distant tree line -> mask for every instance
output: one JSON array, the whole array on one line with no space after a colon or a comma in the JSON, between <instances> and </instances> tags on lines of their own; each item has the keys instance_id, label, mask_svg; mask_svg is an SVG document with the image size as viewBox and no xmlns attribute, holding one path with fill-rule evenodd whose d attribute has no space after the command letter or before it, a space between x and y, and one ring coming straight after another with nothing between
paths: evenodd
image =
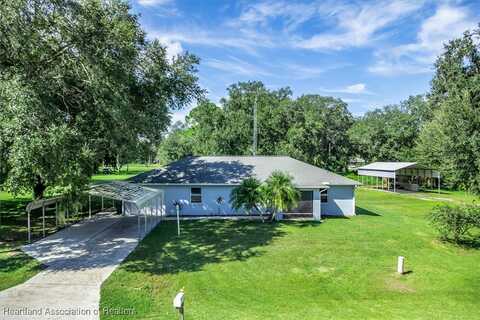
<instances>
[{"instance_id":1,"label":"distant tree line","mask_svg":"<svg viewBox=\"0 0 480 320\"><path fill-rule=\"evenodd\" d=\"M162 161L172 161L187 155L252 155L253 127L253 107L257 104L258 138L257 155L283 154L338 172L345 172L351 159L360 158L366 161L416 161L440 170L443 176L443 182L450 187L480 192L480 72L479 29L465 32L463 36L448 43L442 55L437 59L430 92L423 95L411 96L397 105L390 105L370 111L354 119L343 100L315 95L304 95L295 99L289 87L269 91L262 82L240 82L229 87L227 97L223 98L218 105L208 101L202 101L186 116L186 122L175 124L160 145L159 156Z\"/></svg>"},{"instance_id":2,"label":"distant tree line","mask_svg":"<svg viewBox=\"0 0 480 320\"><path fill-rule=\"evenodd\" d=\"M162 159L174 160L187 155L252 155L253 125L253 109L255 102L257 106L258 138L258 147L256 153L260 155L287 154L310 163L337 171L343 171L347 166L351 155L348 134L354 120L347 108L347 104L338 99L313 95L305 95L293 100L290 89L269 90L260 82L243 82L228 87L228 97L222 99L220 107L209 101L203 101L188 114L185 124L175 125L162 144L159 152Z\"/></svg>"}]
</instances>

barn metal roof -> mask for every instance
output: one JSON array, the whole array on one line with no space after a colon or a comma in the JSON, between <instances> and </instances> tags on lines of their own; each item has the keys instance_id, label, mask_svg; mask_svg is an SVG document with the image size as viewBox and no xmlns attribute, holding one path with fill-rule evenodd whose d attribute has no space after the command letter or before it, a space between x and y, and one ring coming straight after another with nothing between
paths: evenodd
<instances>
[{"instance_id":1,"label":"barn metal roof","mask_svg":"<svg viewBox=\"0 0 480 320\"><path fill-rule=\"evenodd\" d=\"M144 203L153 198L157 197L162 191L157 189L149 188L136 184L125 182L114 181L109 183L104 184L92 185L88 193L95 196L101 196L112 199L133 203L139 207Z\"/></svg>"},{"instance_id":2,"label":"barn metal roof","mask_svg":"<svg viewBox=\"0 0 480 320\"><path fill-rule=\"evenodd\" d=\"M135 183L154 184L199 184L236 185L246 178L251 177L255 177L262 181L266 180L270 176L273 171L281 171L286 172L294 178L294 183L299 187L307 188L310 187L320 187L328 185L359 185L358 182L287 156L204 156L200 157L187 157L171 163L163 168L144 173L133 177L130 181Z\"/></svg>"},{"instance_id":3,"label":"barn metal roof","mask_svg":"<svg viewBox=\"0 0 480 320\"><path fill-rule=\"evenodd\" d=\"M397 171L402 169L414 167L417 168L424 168L419 166L418 166L416 162L374 162L367 165L357 168L359 170L366 170L387 171Z\"/></svg>"}]
</instances>

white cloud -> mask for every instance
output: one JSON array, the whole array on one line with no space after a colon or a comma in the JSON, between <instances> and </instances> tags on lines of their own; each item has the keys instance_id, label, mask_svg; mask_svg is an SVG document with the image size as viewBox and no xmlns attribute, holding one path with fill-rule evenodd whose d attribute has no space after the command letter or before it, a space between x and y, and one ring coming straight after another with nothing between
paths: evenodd
<instances>
[{"instance_id":1,"label":"white cloud","mask_svg":"<svg viewBox=\"0 0 480 320\"><path fill-rule=\"evenodd\" d=\"M203 30L196 26L192 26L188 29L178 29L177 30L163 29L147 30L149 38L159 38L163 36L167 37L172 41L177 41L181 43L185 43L195 45L224 48L226 47L235 49L239 49L252 54L252 55L256 55L256 48L261 47L272 47L274 44L268 39L258 39L237 37L230 32L229 35L223 35L221 34Z\"/></svg>"},{"instance_id":2,"label":"white cloud","mask_svg":"<svg viewBox=\"0 0 480 320\"><path fill-rule=\"evenodd\" d=\"M282 24L285 30L294 30L300 25L314 17L317 13L317 3L294 3L287 1L265 1L246 6L242 11L240 15L237 19L231 20L228 24L233 26L249 28L258 25L266 26L271 20L278 18L282 18L281 24Z\"/></svg>"},{"instance_id":3,"label":"white cloud","mask_svg":"<svg viewBox=\"0 0 480 320\"><path fill-rule=\"evenodd\" d=\"M138 0L138 3L143 6L158 6L170 4L174 1L172 0Z\"/></svg>"},{"instance_id":4,"label":"white cloud","mask_svg":"<svg viewBox=\"0 0 480 320\"><path fill-rule=\"evenodd\" d=\"M236 74L250 76L268 76L272 75L271 73L258 66L252 64L242 60L234 57L230 57L230 60L226 61L227 60L211 59L206 60L204 64L210 67L218 70Z\"/></svg>"},{"instance_id":5,"label":"white cloud","mask_svg":"<svg viewBox=\"0 0 480 320\"><path fill-rule=\"evenodd\" d=\"M166 47L166 49L167 57L171 60L176 57L183 52L183 49L181 44L179 41L175 41L169 38L170 37L161 36L156 38L160 43Z\"/></svg>"},{"instance_id":6,"label":"white cloud","mask_svg":"<svg viewBox=\"0 0 480 320\"><path fill-rule=\"evenodd\" d=\"M346 87L344 92L356 94L366 93L366 85L363 83L357 83L359 84L354 84Z\"/></svg>"},{"instance_id":7,"label":"white cloud","mask_svg":"<svg viewBox=\"0 0 480 320\"><path fill-rule=\"evenodd\" d=\"M449 5L442 5L437 8L435 14L426 19L422 24L417 34L417 42L406 44L391 48L387 50L381 50L376 53L377 59L376 63L369 68L369 72L385 75L402 74L414 74L431 72L434 69L432 65L437 56L442 52L444 44L454 38L461 36L463 32L476 26L474 19L466 8L462 7L456 7Z\"/></svg>"},{"instance_id":8,"label":"white cloud","mask_svg":"<svg viewBox=\"0 0 480 320\"><path fill-rule=\"evenodd\" d=\"M319 11L323 11L325 15L335 21L334 32L330 32L318 34L308 39L304 39L296 41L295 46L306 49L329 50L338 50L350 47L358 47L370 44L376 37L378 32L395 21L418 9L423 5L422 1L393 0L395 1L385 1L378 3L371 3L364 2L359 5L326 5Z\"/></svg>"},{"instance_id":9,"label":"white cloud","mask_svg":"<svg viewBox=\"0 0 480 320\"><path fill-rule=\"evenodd\" d=\"M325 2L297 3L286 1L265 1L251 4L247 2L242 4L239 16L227 20L216 28L207 29L202 25L193 23L176 27L150 30L152 34L166 35L172 40L195 45L236 49L258 56L258 49L265 48L300 48L312 50L340 49L367 45L382 35L380 31L394 22L421 7L424 3L419 0L402 0L384 1L379 3L365 2L360 2L356 4L345 4L334 0ZM299 27L307 23L311 26L333 23L331 32L317 34L308 38L301 34ZM156 1L154 0L139 0L143 1Z\"/></svg>"},{"instance_id":10,"label":"white cloud","mask_svg":"<svg viewBox=\"0 0 480 320\"><path fill-rule=\"evenodd\" d=\"M320 91L330 93L336 93L357 94L374 94L368 90L366 84L362 83L357 83L355 84L349 85L343 88L332 89L324 88L320 88Z\"/></svg>"},{"instance_id":11,"label":"white cloud","mask_svg":"<svg viewBox=\"0 0 480 320\"><path fill-rule=\"evenodd\" d=\"M284 69L277 75L284 77L288 77L296 79L309 79L317 77L324 73L333 68L326 68L311 66L302 65L294 63L288 63L280 67Z\"/></svg>"}]
</instances>

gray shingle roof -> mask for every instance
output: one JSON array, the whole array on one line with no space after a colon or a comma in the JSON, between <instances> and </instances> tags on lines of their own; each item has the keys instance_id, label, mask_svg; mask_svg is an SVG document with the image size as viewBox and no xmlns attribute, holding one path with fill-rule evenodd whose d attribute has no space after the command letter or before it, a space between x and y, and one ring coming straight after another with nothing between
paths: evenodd
<instances>
[{"instance_id":1,"label":"gray shingle roof","mask_svg":"<svg viewBox=\"0 0 480 320\"><path fill-rule=\"evenodd\" d=\"M289 173L294 179L295 184L299 187L319 187L327 185L357 185L360 183L342 176L295 159L285 156L208 156L206 157L187 157L171 163L163 168L144 173L134 177L130 180L135 183L170 184L239 184L243 179L253 176L263 181L269 177L272 172L278 170Z\"/></svg>"}]
</instances>

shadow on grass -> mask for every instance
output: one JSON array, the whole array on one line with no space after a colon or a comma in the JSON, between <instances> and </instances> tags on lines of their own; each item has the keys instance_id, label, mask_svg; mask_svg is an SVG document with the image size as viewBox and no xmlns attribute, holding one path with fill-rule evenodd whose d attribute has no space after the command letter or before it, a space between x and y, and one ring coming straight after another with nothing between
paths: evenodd
<instances>
[{"instance_id":1,"label":"shadow on grass","mask_svg":"<svg viewBox=\"0 0 480 320\"><path fill-rule=\"evenodd\" d=\"M0 256L0 272L5 273L13 273L29 264L33 259L19 250L9 250L8 254L5 258ZM43 267L39 264L35 264L30 270L36 272L40 271ZM6 251L1 250L4 252Z\"/></svg>"},{"instance_id":2,"label":"shadow on grass","mask_svg":"<svg viewBox=\"0 0 480 320\"><path fill-rule=\"evenodd\" d=\"M470 238L461 240L460 242L456 243L449 241L450 242L459 246L465 249L476 249L476 250L480 249L480 238L478 237L472 237Z\"/></svg>"},{"instance_id":3,"label":"shadow on grass","mask_svg":"<svg viewBox=\"0 0 480 320\"><path fill-rule=\"evenodd\" d=\"M252 221L212 220L201 220L199 221L183 221L181 227L181 236L177 236L176 224L172 221L165 222L158 226L139 246L127 259L121 267L129 271L156 274L174 274L180 272L186 272L199 271L207 264L231 261L244 261L250 258L259 256L263 254L261 247L269 244L276 238L281 237L286 233L279 228L283 225L279 223L264 223Z\"/></svg>"},{"instance_id":4,"label":"shadow on grass","mask_svg":"<svg viewBox=\"0 0 480 320\"><path fill-rule=\"evenodd\" d=\"M288 225L292 225L299 228L314 227L319 227L321 226L321 222L319 221L315 221L307 220L303 221L287 220L283 220L285 221L277 222L273 222L276 223Z\"/></svg>"},{"instance_id":5,"label":"shadow on grass","mask_svg":"<svg viewBox=\"0 0 480 320\"><path fill-rule=\"evenodd\" d=\"M25 209L29 201L24 199L11 199L7 200L0 200L0 241L10 241L8 242L25 241L26 239L26 235L27 217Z\"/></svg>"},{"instance_id":6,"label":"shadow on grass","mask_svg":"<svg viewBox=\"0 0 480 320\"><path fill-rule=\"evenodd\" d=\"M456 241L452 238L448 238L438 237L437 240L445 244L447 244L465 249L476 249L476 250L480 249L480 235L464 235L458 242Z\"/></svg>"},{"instance_id":7,"label":"shadow on grass","mask_svg":"<svg viewBox=\"0 0 480 320\"><path fill-rule=\"evenodd\" d=\"M347 216L325 215L322 215L322 220L335 220L339 219L344 220L348 220L351 218Z\"/></svg>"},{"instance_id":8,"label":"shadow on grass","mask_svg":"<svg viewBox=\"0 0 480 320\"><path fill-rule=\"evenodd\" d=\"M356 207L356 215L360 215L373 216L381 216L380 214L376 213L361 207Z\"/></svg>"},{"instance_id":9,"label":"shadow on grass","mask_svg":"<svg viewBox=\"0 0 480 320\"><path fill-rule=\"evenodd\" d=\"M416 193L420 192L421 193L425 193L435 195L451 195L451 190L445 190L441 189L439 193L438 189L425 189L421 188L418 192L413 192L411 193Z\"/></svg>"}]
</instances>

